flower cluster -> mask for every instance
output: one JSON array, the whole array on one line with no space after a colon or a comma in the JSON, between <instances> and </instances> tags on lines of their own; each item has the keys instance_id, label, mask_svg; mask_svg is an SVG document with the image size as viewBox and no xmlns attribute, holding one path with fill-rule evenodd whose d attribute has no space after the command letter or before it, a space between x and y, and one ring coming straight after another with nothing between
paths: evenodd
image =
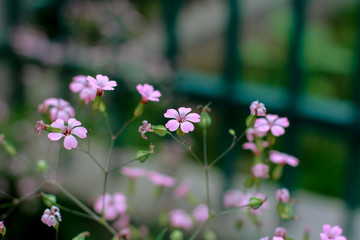
<instances>
[{"instance_id":1,"label":"flower cluster","mask_svg":"<svg viewBox=\"0 0 360 240\"><path fill-rule=\"evenodd\" d=\"M56 227L59 221L62 221L59 208L55 206L53 206L52 205L51 210L46 208L42 216L41 220L42 222L50 227Z\"/></svg>"}]
</instances>

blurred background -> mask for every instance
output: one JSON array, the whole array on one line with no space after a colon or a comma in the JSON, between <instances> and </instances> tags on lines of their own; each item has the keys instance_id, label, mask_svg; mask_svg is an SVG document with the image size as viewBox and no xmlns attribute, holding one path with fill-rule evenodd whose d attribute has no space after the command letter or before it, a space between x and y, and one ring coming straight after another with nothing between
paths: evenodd
<instances>
[{"instance_id":1,"label":"blurred background","mask_svg":"<svg viewBox=\"0 0 360 240\"><path fill-rule=\"evenodd\" d=\"M53 0L0 0L0 131L32 162L49 155L46 136L37 137L32 131L36 121L41 119L36 107L48 97L60 97L74 103L76 110L80 105L76 95L68 90L73 76L103 74L118 82L117 90L104 96L113 126L117 130L129 118L140 99L134 88L138 83L151 83L163 93L159 104L148 104L143 118L155 124L166 124L163 115L165 109L188 106L199 112L196 106L211 103L213 123L209 135L209 158L213 159L232 143L228 131L232 127L239 134L245 129L244 120L249 113L249 104L256 99L266 104L268 112L289 117L290 127L277 142L276 149L298 157L301 163L296 169L287 167L280 186L288 187L300 201L296 214L302 219L285 225L298 240L305 228L310 227L313 239L317 239L323 223L342 225L349 240L360 239L360 217L358 209L359 197L359 174L360 36L360 2L356 0L190 0L119 0L109 1ZM241 188L241 176L250 169L251 155L242 151L240 143L217 167L215 175L220 179L218 184L213 184L220 203L222 192L234 187ZM0 188L18 197L26 193L37 181L29 170L19 167L20 163L0 153ZM21 239L32 230L53 232L34 220L34 212L41 213L45 207L35 201L17 209L7 217L8 239ZM133 149L149 146L136 133L140 120L128 128L116 143L116 152L127 155ZM169 156L168 148L172 149L171 141L153 138L152 142L159 145L159 161L164 164ZM101 139L107 139L107 130L99 118L94 135ZM194 132L194 150L201 153L201 133ZM92 112L88 109L81 112L84 124L89 123L86 116ZM73 160L80 156L67 152L63 155ZM31 224L17 223L19 215ZM87 228L91 223L75 217L75 221L81 221ZM89 189L83 198L96 194ZM23 231L10 231L11 224ZM230 235L219 239L240 239ZM70 160L64 163L71 173ZM102 239L95 234L89 239ZM6 198L0 196L0 202L7 202ZM180 167L185 172L191 171L186 167Z\"/></svg>"}]
</instances>

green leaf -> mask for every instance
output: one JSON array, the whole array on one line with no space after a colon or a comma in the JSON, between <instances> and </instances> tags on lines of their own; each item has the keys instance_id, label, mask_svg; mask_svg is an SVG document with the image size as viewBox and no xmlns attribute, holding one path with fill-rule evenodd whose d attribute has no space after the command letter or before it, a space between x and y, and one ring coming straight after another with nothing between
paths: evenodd
<instances>
[{"instance_id":1,"label":"green leaf","mask_svg":"<svg viewBox=\"0 0 360 240\"><path fill-rule=\"evenodd\" d=\"M164 237L166 232L167 232L167 228L164 228L156 238L155 240L163 240Z\"/></svg>"},{"instance_id":2,"label":"green leaf","mask_svg":"<svg viewBox=\"0 0 360 240\"><path fill-rule=\"evenodd\" d=\"M86 237L90 236L90 233L88 232L83 232L81 233L80 233L76 236L73 238L71 239L74 240L85 240Z\"/></svg>"}]
</instances>

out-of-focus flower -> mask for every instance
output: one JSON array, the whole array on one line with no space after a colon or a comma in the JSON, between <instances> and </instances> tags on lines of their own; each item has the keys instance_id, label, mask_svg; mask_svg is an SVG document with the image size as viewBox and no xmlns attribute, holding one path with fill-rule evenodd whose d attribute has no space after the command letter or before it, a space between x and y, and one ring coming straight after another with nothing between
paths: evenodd
<instances>
[{"instance_id":1,"label":"out-of-focus flower","mask_svg":"<svg viewBox=\"0 0 360 240\"><path fill-rule=\"evenodd\" d=\"M283 188L282 189L278 189L276 192L276 199L280 202L284 203L288 203L290 199L290 194L288 190L289 189Z\"/></svg>"},{"instance_id":2,"label":"out-of-focus flower","mask_svg":"<svg viewBox=\"0 0 360 240\"><path fill-rule=\"evenodd\" d=\"M101 213L103 209L103 208L105 204L105 208L104 215L107 220L112 220L116 219L117 216L125 213L127 209L127 200L125 195L121 193L117 192L112 195L108 193L107 193L103 196L99 196L96 201L94 205L94 209L97 213Z\"/></svg>"},{"instance_id":3,"label":"out-of-focus flower","mask_svg":"<svg viewBox=\"0 0 360 240\"><path fill-rule=\"evenodd\" d=\"M169 213L170 223L173 227L187 230L191 229L193 226L193 222L190 216L182 209L174 209Z\"/></svg>"},{"instance_id":4,"label":"out-of-focus flower","mask_svg":"<svg viewBox=\"0 0 360 240\"><path fill-rule=\"evenodd\" d=\"M42 222L50 227L52 227L50 226L56 227L58 221L62 221L61 218L60 211L58 207L54 206L52 206L51 209L46 209L43 214L41 220Z\"/></svg>"},{"instance_id":5,"label":"out-of-focus flower","mask_svg":"<svg viewBox=\"0 0 360 240\"><path fill-rule=\"evenodd\" d=\"M252 115L261 116L265 116L266 114L266 109L263 103L259 103L259 101L257 100L253 102L252 102L250 106L251 113Z\"/></svg>"},{"instance_id":6,"label":"out-of-focus flower","mask_svg":"<svg viewBox=\"0 0 360 240\"><path fill-rule=\"evenodd\" d=\"M343 230L338 226L330 227L332 226L328 224L324 224L322 227L323 231L324 232L320 233L321 240L346 240L346 237L342 236L342 232Z\"/></svg>"},{"instance_id":7,"label":"out-of-focus flower","mask_svg":"<svg viewBox=\"0 0 360 240\"><path fill-rule=\"evenodd\" d=\"M118 236L119 237L121 238L119 239L127 240L131 240L131 232L129 228L125 228L121 230Z\"/></svg>"},{"instance_id":8,"label":"out-of-focus flower","mask_svg":"<svg viewBox=\"0 0 360 240\"><path fill-rule=\"evenodd\" d=\"M150 175L149 173L149 178L155 185L165 187L173 187L175 184L175 179L173 177L162 174L155 171L151 171Z\"/></svg>"},{"instance_id":9,"label":"out-of-focus flower","mask_svg":"<svg viewBox=\"0 0 360 240\"><path fill-rule=\"evenodd\" d=\"M194 126L191 122L195 123L200 122L200 115L196 113L189 113L191 110L191 108L180 107L177 112L175 109L168 109L166 113L163 115L167 118L174 118L173 120L169 120L166 124L165 126L171 131L175 131L180 127L181 131L185 133L187 133L194 130Z\"/></svg>"},{"instance_id":10,"label":"out-of-focus flower","mask_svg":"<svg viewBox=\"0 0 360 240\"><path fill-rule=\"evenodd\" d=\"M161 95L160 91L156 90L155 91L153 86L148 84L144 84L144 85L139 84L135 87L142 96L142 103L146 103L149 101L153 101L158 102Z\"/></svg>"},{"instance_id":11,"label":"out-of-focus flower","mask_svg":"<svg viewBox=\"0 0 360 240\"><path fill-rule=\"evenodd\" d=\"M41 136L41 131L44 130L48 129L47 128L47 125L41 120L39 121L37 121L34 129L34 132L37 132L38 137L40 134Z\"/></svg>"},{"instance_id":12,"label":"out-of-focus flower","mask_svg":"<svg viewBox=\"0 0 360 240\"><path fill-rule=\"evenodd\" d=\"M266 132L264 132L260 131L255 128L248 128L246 131L246 136L248 140L248 141L253 142L255 137L259 137L261 138L265 136L266 136Z\"/></svg>"},{"instance_id":13,"label":"out-of-focus flower","mask_svg":"<svg viewBox=\"0 0 360 240\"><path fill-rule=\"evenodd\" d=\"M254 177L266 179L269 178L269 166L267 164L261 163L257 163L259 164L254 165L251 169L252 174Z\"/></svg>"},{"instance_id":14,"label":"out-of-focus flower","mask_svg":"<svg viewBox=\"0 0 360 240\"><path fill-rule=\"evenodd\" d=\"M89 82L84 75L79 75L74 77L73 76L73 81L71 82L69 88L70 86L71 91L76 93L79 92L80 92L80 99L84 101L87 105L89 101L93 101L94 100L96 96L97 88L90 84Z\"/></svg>"},{"instance_id":15,"label":"out-of-focus flower","mask_svg":"<svg viewBox=\"0 0 360 240\"><path fill-rule=\"evenodd\" d=\"M5 228L6 230L5 224L4 226L4 221L0 221L0 234L4 235L3 232Z\"/></svg>"},{"instance_id":16,"label":"out-of-focus flower","mask_svg":"<svg viewBox=\"0 0 360 240\"><path fill-rule=\"evenodd\" d=\"M241 205L242 195L243 195L241 191L235 190L230 190L226 192L225 192L223 200L224 207L227 208L236 207L240 207Z\"/></svg>"},{"instance_id":17,"label":"out-of-focus flower","mask_svg":"<svg viewBox=\"0 0 360 240\"><path fill-rule=\"evenodd\" d=\"M281 237L285 239L287 235L287 230L285 228L281 227L278 227L275 229L274 236L279 237Z\"/></svg>"},{"instance_id":18,"label":"out-of-focus flower","mask_svg":"<svg viewBox=\"0 0 360 240\"><path fill-rule=\"evenodd\" d=\"M130 216L127 214L121 214L118 219L114 222L112 226L116 229L118 230L128 227L130 222Z\"/></svg>"},{"instance_id":19,"label":"out-of-focus flower","mask_svg":"<svg viewBox=\"0 0 360 240\"><path fill-rule=\"evenodd\" d=\"M279 136L284 134L285 132L285 128L289 126L289 122L287 118L285 117L279 118L278 115L267 114L264 118L260 118L256 119L254 126L258 131L262 132L266 132L270 131L274 136Z\"/></svg>"},{"instance_id":20,"label":"out-of-focus flower","mask_svg":"<svg viewBox=\"0 0 360 240\"><path fill-rule=\"evenodd\" d=\"M127 176L134 180L138 178L138 177L142 177L146 176L148 170L140 168L135 168L123 167L122 166L121 171L122 174Z\"/></svg>"},{"instance_id":21,"label":"out-of-focus flower","mask_svg":"<svg viewBox=\"0 0 360 240\"><path fill-rule=\"evenodd\" d=\"M61 129L62 132L52 132L48 134L49 139L52 141L57 141L63 137L65 137L64 140L64 147L69 150L70 150L77 147L77 141L75 137L72 135L76 135L80 138L86 138L87 130L83 127L78 127L82 124L74 118L70 118L67 122L67 126L65 126L64 120L60 119L58 119L50 125L52 126L52 127Z\"/></svg>"},{"instance_id":22,"label":"out-of-focus flower","mask_svg":"<svg viewBox=\"0 0 360 240\"><path fill-rule=\"evenodd\" d=\"M105 90L114 90L114 86L115 88L117 85L116 81L112 80L109 81L109 78L106 76L99 74L97 76L96 74L96 79L90 76L88 76L85 78L89 81L90 85L91 85L97 89L97 95L102 97L104 89Z\"/></svg>"},{"instance_id":23,"label":"out-of-focus flower","mask_svg":"<svg viewBox=\"0 0 360 240\"><path fill-rule=\"evenodd\" d=\"M260 155L261 153L260 151L254 142L245 142L242 146L243 149L247 150L251 150L254 154L255 155ZM269 145L267 141L262 141L263 147L269 147Z\"/></svg>"},{"instance_id":24,"label":"out-of-focus flower","mask_svg":"<svg viewBox=\"0 0 360 240\"><path fill-rule=\"evenodd\" d=\"M141 137L145 139L146 141L147 139L147 135L146 137L145 133L150 132L154 131L153 130L152 125L145 120L142 123L144 124L140 126L138 130L138 132L142 133L141 134Z\"/></svg>"},{"instance_id":25,"label":"out-of-focus flower","mask_svg":"<svg viewBox=\"0 0 360 240\"><path fill-rule=\"evenodd\" d=\"M196 219L199 224L204 223L209 217L209 211L207 205L203 204L199 204L193 211L193 215L195 219Z\"/></svg>"},{"instance_id":26,"label":"out-of-focus flower","mask_svg":"<svg viewBox=\"0 0 360 240\"><path fill-rule=\"evenodd\" d=\"M70 118L75 116L75 110L71 107L70 103L63 99L59 98L48 98L50 99L46 99L43 103L38 106L38 111L43 114L47 113L49 111L51 121L54 121L58 119L62 119L66 121Z\"/></svg>"},{"instance_id":27,"label":"out-of-focus flower","mask_svg":"<svg viewBox=\"0 0 360 240\"><path fill-rule=\"evenodd\" d=\"M284 238L275 236L271 239L274 240L284 240ZM266 236L268 237L264 237L258 240L270 240L270 237Z\"/></svg>"},{"instance_id":28,"label":"out-of-focus flower","mask_svg":"<svg viewBox=\"0 0 360 240\"><path fill-rule=\"evenodd\" d=\"M231 190L227 192L226 192L224 196L224 200L223 200L225 208L238 207L244 206L249 204L251 198L265 199L265 196L261 193L247 193L245 194L240 191L236 190ZM268 207L268 202L266 201L262 201L260 207L256 209L251 208L250 211L252 214L256 215L260 213L261 209L264 209Z\"/></svg>"},{"instance_id":29,"label":"out-of-focus flower","mask_svg":"<svg viewBox=\"0 0 360 240\"><path fill-rule=\"evenodd\" d=\"M188 181L184 181L174 190L174 194L175 198L180 198L184 197L189 193L190 183Z\"/></svg>"},{"instance_id":30,"label":"out-of-focus flower","mask_svg":"<svg viewBox=\"0 0 360 240\"><path fill-rule=\"evenodd\" d=\"M269 160L274 163L277 164L283 165L287 164L291 166L295 167L299 164L299 160L295 157L284 153L279 152L275 150L271 150L270 153Z\"/></svg>"}]
</instances>

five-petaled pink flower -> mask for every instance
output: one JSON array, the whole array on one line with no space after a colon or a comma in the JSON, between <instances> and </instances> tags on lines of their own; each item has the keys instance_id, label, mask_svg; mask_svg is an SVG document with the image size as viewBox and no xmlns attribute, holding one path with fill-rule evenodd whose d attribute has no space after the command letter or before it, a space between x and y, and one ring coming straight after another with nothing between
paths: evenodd
<instances>
[{"instance_id":1,"label":"five-petaled pink flower","mask_svg":"<svg viewBox=\"0 0 360 240\"><path fill-rule=\"evenodd\" d=\"M193 226L193 222L191 217L182 209L173 209L175 210L170 211L169 215L170 223L173 227L187 230L191 229Z\"/></svg>"},{"instance_id":2,"label":"five-petaled pink flower","mask_svg":"<svg viewBox=\"0 0 360 240\"><path fill-rule=\"evenodd\" d=\"M267 164L261 163L255 164L257 165L252 166L251 171L253 176L257 178L261 178L265 179L269 178L269 166Z\"/></svg>"},{"instance_id":3,"label":"five-petaled pink flower","mask_svg":"<svg viewBox=\"0 0 360 240\"><path fill-rule=\"evenodd\" d=\"M283 188L282 189L278 189L276 192L276 199L280 202L284 203L288 203L290 199L290 194L288 190L289 189Z\"/></svg>"},{"instance_id":4,"label":"five-petaled pink flower","mask_svg":"<svg viewBox=\"0 0 360 240\"><path fill-rule=\"evenodd\" d=\"M49 111L51 121L54 121L58 119L62 119L66 122L70 117L74 117L75 115L75 110L71 107L70 103L63 99L59 98L49 98L44 101L44 103L39 105L38 107L38 111L43 114L47 113Z\"/></svg>"},{"instance_id":5,"label":"five-petaled pink flower","mask_svg":"<svg viewBox=\"0 0 360 240\"><path fill-rule=\"evenodd\" d=\"M102 97L104 89L105 90L114 90L114 86L115 88L117 85L116 81L112 80L109 81L109 78L106 76L99 74L97 76L96 74L96 79L90 76L88 76L85 78L89 81L90 85L91 85L97 89L97 95Z\"/></svg>"},{"instance_id":6,"label":"five-petaled pink flower","mask_svg":"<svg viewBox=\"0 0 360 240\"><path fill-rule=\"evenodd\" d=\"M84 101L86 105L89 101L93 101L94 100L96 96L97 88L90 84L89 82L84 75L80 75L73 77L73 81L70 84L70 88L72 92L80 92L80 99Z\"/></svg>"},{"instance_id":7,"label":"five-petaled pink flower","mask_svg":"<svg viewBox=\"0 0 360 240\"><path fill-rule=\"evenodd\" d=\"M70 118L67 122L67 126L65 126L64 120L60 119L58 119L50 125L52 126L52 127L61 129L62 132L52 132L48 134L49 139L52 141L57 141L63 137L65 137L64 140L64 147L69 150L70 150L77 147L77 141L75 137L72 135L76 135L80 138L86 138L87 130L83 127L78 127L82 124L74 118Z\"/></svg>"},{"instance_id":8,"label":"five-petaled pink flower","mask_svg":"<svg viewBox=\"0 0 360 240\"><path fill-rule=\"evenodd\" d=\"M107 220L112 220L116 219L117 216L125 213L127 209L127 200L125 195L121 193L117 192L112 195L108 193L105 194L105 196L99 196L96 201L94 205L94 209L97 213L101 213L103 210L105 204L104 215Z\"/></svg>"},{"instance_id":9,"label":"five-petaled pink flower","mask_svg":"<svg viewBox=\"0 0 360 240\"><path fill-rule=\"evenodd\" d=\"M331 227L331 225L327 224L326 224L322 226L323 231L324 232L320 233L321 240L346 240L346 237L342 236L342 229L338 226Z\"/></svg>"},{"instance_id":10,"label":"five-petaled pink flower","mask_svg":"<svg viewBox=\"0 0 360 240\"><path fill-rule=\"evenodd\" d=\"M223 203L225 208L240 207L241 205L242 197L243 195L241 191L237 190L230 190L226 192L225 193L223 199Z\"/></svg>"},{"instance_id":11,"label":"five-petaled pink flower","mask_svg":"<svg viewBox=\"0 0 360 240\"><path fill-rule=\"evenodd\" d=\"M278 115L268 114L264 118L260 118L256 119L254 126L258 131L262 132L266 132L270 131L276 137L284 134L285 132L285 128L289 126L289 122L287 118L285 117L279 118Z\"/></svg>"},{"instance_id":12,"label":"five-petaled pink flower","mask_svg":"<svg viewBox=\"0 0 360 240\"><path fill-rule=\"evenodd\" d=\"M52 206L51 209L46 209L43 214L41 220L42 222L50 227L52 226L54 227L57 225L58 221L62 221L61 218L60 211L58 207L54 206Z\"/></svg>"},{"instance_id":13,"label":"five-petaled pink flower","mask_svg":"<svg viewBox=\"0 0 360 240\"><path fill-rule=\"evenodd\" d=\"M124 175L129 177L134 180L138 178L138 177L142 177L146 176L148 170L140 168L136 168L122 167L121 169L121 173Z\"/></svg>"},{"instance_id":14,"label":"five-petaled pink flower","mask_svg":"<svg viewBox=\"0 0 360 240\"><path fill-rule=\"evenodd\" d=\"M141 134L141 137L146 140L147 140L147 135L146 137L145 133L150 132L154 131L153 130L152 125L145 120L142 123L144 124L140 126L138 130L138 132L142 133Z\"/></svg>"},{"instance_id":15,"label":"five-petaled pink flower","mask_svg":"<svg viewBox=\"0 0 360 240\"><path fill-rule=\"evenodd\" d=\"M173 120L169 120L166 124L165 126L171 131L175 131L180 127L181 131L185 133L187 133L194 130L194 126L191 122L195 123L200 122L200 115L196 113L189 113L191 110L191 108L180 107L177 112L175 109L168 109L166 113L163 115L167 118L174 118Z\"/></svg>"},{"instance_id":16,"label":"five-petaled pink flower","mask_svg":"<svg viewBox=\"0 0 360 240\"><path fill-rule=\"evenodd\" d=\"M291 166L295 167L299 164L299 160L295 157L287 154L286 153L282 153L275 150L271 150L270 153L269 160L274 163L283 165L287 164Z\"/></svg>"},{"instance_id":17,"label":"five-petaled pink flower","mask_svg":"<svg viewBox=\"0 0 360 240\"><path fill-rule=\"evenodd\" d=\"M207 206L208 205L203 204L199 204L193 211L193 215L197 222L201 224L205 222L209 217L209 210Z\"/></svg>"},{"instance_id":18,"label":"five-petaled pink flower","mask_svg":"<svg viewBox=\"0 0 360 240\"><path fill-rule=\"evenodd\" d=\"M149 178L155 185L163 187L173 187L175 184L175 179L173 177L162 174L155 171L151 171L150 175L149 173Z\"/></svg>"},{"instance_id":19,"label":"five-petaled pink flower","mask_svg":"<svg viewBox=\"0 0 360 240\"><path fill-rule=\"evenodd\" d=\"M255 116L265 116L266 114L266 109L263 103L259 103L259 101L257 100L253 102L252 102L250 106L251 114Z\"/></svg>"},{"instance_id":20,"label":"five-petaled pink flower","mask_svg":"<svg viewBox=\"0 0 360 240\"><path fill-rule=\"evenodd\" d=\"M177 198L181 198L187 196L189 193L190 184L187 180L183 181L179 186L178 185L174 191L174 197Z\"/></svg>"},{"instance_id":21,"label":"five-petaled pink flower","mask_svg":"<svg viewBox=\"0 0 360 240\"><path fill-rule=\"evenodd\" d=\"M139 84L135 87L142 96L142 103L146 103L149 101L153 101L157 102L159 101L159 97L161 97L161 95L160 91L156 90L155 91L153 86L148 84L144 84L144 85Z\"/></svg>"}]
</instances>

